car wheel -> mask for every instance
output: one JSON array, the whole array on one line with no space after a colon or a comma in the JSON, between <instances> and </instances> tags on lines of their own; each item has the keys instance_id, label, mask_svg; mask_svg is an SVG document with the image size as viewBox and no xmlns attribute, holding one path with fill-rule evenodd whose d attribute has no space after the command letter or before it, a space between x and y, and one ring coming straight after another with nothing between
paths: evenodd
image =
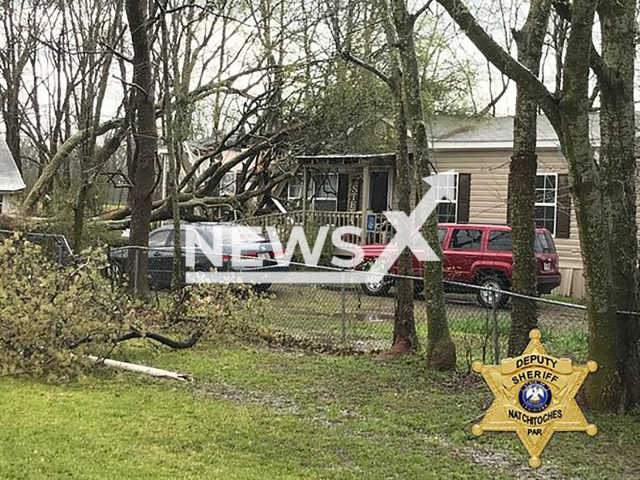
<instances>
[{"instance_id":1,"label":"car wheel","mask_svg":"<svg viewBox=\"0 0 640 480\"><path fill-rule=\"evenodd\" d=\"M483 288L477 290L477 297L479 304L486 308L492 308L495 303L497 307L501 307L505 305L508 300L508 296L501 293L500 292L507 289L506 281L500 276L484 276L478 283L478 285Z\"/></svg>"},{"instance_id":2,"label":"car wheel","mask_svg":"<svg viewBox=\"0 0 640 480\"><path fill-rule=\"evenodd\" d=\"M382 296L386 295L389 291L391 287L391 283L388 277L384 276L385 277L368 280L361 284L362 289L365 294L372 296Z\"/></svg>"}]
</instances>

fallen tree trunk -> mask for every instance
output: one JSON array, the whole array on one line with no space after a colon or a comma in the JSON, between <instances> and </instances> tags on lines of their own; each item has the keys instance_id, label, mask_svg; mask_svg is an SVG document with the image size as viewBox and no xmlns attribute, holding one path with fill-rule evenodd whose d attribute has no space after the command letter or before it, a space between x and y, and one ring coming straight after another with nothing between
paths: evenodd
<instances>
[{"instance_id":1,"label":"fallen tree trunk","mask_svg":"<svg viewBox=\"0 0 640 480\"><path fill-rule=\"evenodd\" d=\"M51 160L46 166L43 172L40 176L23 202L22 207L23 211L29 211L33 209L38 201L45 192L46 187L59 168L67 159L74 150L93 135L97 137L117 128L122 129L126 127L126 123L125 119L115 119L101 124L96 130L88 129L80 131L70 137L58 150Z\"/></svg>"},{"instance_id":2,"label":"fallen tree trunk","mask_svg":"<svg viewBox=\"0 0 640 480\"><path fill-rule=\"evenodd\" d=\"M183 193L179 195L179 204L181 208L198 206L207 207L218 207L227 206L238 209L244 202L250 199L263 194L279 184L291 178L296 173L295 172L287 172L275 178L261 189L246 191L237 196L209 197L199 197L192 194ZM121 209L92 218L92 221L102 223L115 230L129 227L131 211L129 207L124 207ZM166 199L153 202L152 208L151 221L156 221L167 220L171 218L170 199Z\"/></svg>"}]
</instances>

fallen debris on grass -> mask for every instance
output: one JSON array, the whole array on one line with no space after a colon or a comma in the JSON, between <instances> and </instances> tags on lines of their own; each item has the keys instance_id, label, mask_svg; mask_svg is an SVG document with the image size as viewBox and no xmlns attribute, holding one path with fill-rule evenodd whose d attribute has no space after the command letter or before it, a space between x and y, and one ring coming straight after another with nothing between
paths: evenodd
<instances>
[{"instance_id":1,"label":"fallen debris on grass","mask_svg":"<svg viewBox=\"0 0 640 480\"><path fill-rule=\"evenodd\" d=\"M156 368L140 365L108 359L99 358L94 356L87 356L87 358L97 363L100 363L113 368L139 373L145 374L156 377L164 378L168 378L185 381L191 381L194 379L187 375Z\"/></svg>"}]
</instances>

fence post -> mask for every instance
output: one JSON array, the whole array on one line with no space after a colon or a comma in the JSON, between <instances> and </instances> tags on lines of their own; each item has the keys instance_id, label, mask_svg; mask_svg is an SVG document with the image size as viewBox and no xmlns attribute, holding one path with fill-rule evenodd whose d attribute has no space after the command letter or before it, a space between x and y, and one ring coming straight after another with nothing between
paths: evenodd
<instances>
[{"instance_id":1,"label":"fence post","mask_svg":"<svg viewBox=\"0 0 640 480\"><path fill-rule=\"evenodd\" d=\"M341 339L342 343L346 343L346 299L345 284L341 282Z\"/></svg>"},{"instance_id":2,"label":"fence post","mask_svg":"<svg viewBox=\"0 0 640 480\"><path fill-rule=\"evenodd\" d=\"M492 305L492 321L493 325L494 355L494 364L498 365L500 361L499 329L497 316L497 312L499 300L499 295L497 291L494 291Z\"/></svg>"}]
</instances>

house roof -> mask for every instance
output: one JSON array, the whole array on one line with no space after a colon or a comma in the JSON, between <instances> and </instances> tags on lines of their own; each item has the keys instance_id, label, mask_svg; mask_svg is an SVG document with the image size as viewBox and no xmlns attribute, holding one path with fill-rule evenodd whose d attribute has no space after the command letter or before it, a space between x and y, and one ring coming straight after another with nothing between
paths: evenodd
<instances>
[{"instance_id":1,"label":"house roof","mask_svg":"<svg viewBox=\"0 0 640 480\"><path fill-rule=\"evenodd\" d=\"M433 151L454 150L513 149L513 137L514 117L510 116L496 117L469 117L437 116L426 119L427 135ZM382 153L380 154L357 154L302 156L298 157L299 161L309 164L314 163L346 164L351 163L371 163L376 162L393 163L394 153ZM561 145L557 135L546 116L538 114L537 123L537 148L551 150L560 151ZM591 142L595 147L600 145L600 125L598 112L593 112L589 114ZM393 121L382 117L381 121L389 127L393 127ZM636 112L636 124L640 126L640 112ZM409 150L413 151L413 139L409 136ZM638 138L639 152L640 157L640 134Z\"/></svg>"},{"instance_id":2,"label":"house roof","mask_svg":"<svg viewBox=\"0 0 640 480\"><path fill-rule=\"evenodd\" d=\"M0 137L0 192L17 192L23 190L26 186L12 156L4 138Z\"/></svg>"},{"instance_id":3,"label":"house roof","mask_svg":"<svg viewBox=\"0 0 640 480\"><path fill-rule=\"evenodd\" d=\"M513 148L513 133L514 117L510 116L498 117L470 117L472 118L439 116L427 122L428 133L434 149L461 148ZM546 116L538 114L537 121L537 147L560 149L560 143L557 135ZM589 117L591 143L596 147L600 145L600 123L599 112L590 112ZM640 126L640 112L636 112L636 125ZM640 144L640 136L636 130L637 143Z\"/></svg>"},{"instance_id":4,"label":"house roof","mask_svg":"<svg viewBox=\"0 0 640 480\"><path fill-rule=\"evenodd\" d=\"M372 166L393 166L395 163L395 152L389 153L367 154L335 154L317 155L309 156L305 155L296 157L301 164L310 165L324 165L329 164L333 166L338 165L343 165L343 166L368 164Z\"/></svg>"},{"instance_id":5,"label":"house roof","mask_svg":"<svg viewBox=\"0 0 640 480\"><path fill-rule=\"evenodd\" d=\"M496 117L461 117L439 116L427 122L428 133L434 149L481 148L513 148L513 137L514 117L510 116ZM560 148L560 142L557 135L546 116L538 114L537 123L537 148ZM592 142L597 146L600 141L599 116L597 112L590 113L590 130Z\"/></svg>"}]
</instances>

